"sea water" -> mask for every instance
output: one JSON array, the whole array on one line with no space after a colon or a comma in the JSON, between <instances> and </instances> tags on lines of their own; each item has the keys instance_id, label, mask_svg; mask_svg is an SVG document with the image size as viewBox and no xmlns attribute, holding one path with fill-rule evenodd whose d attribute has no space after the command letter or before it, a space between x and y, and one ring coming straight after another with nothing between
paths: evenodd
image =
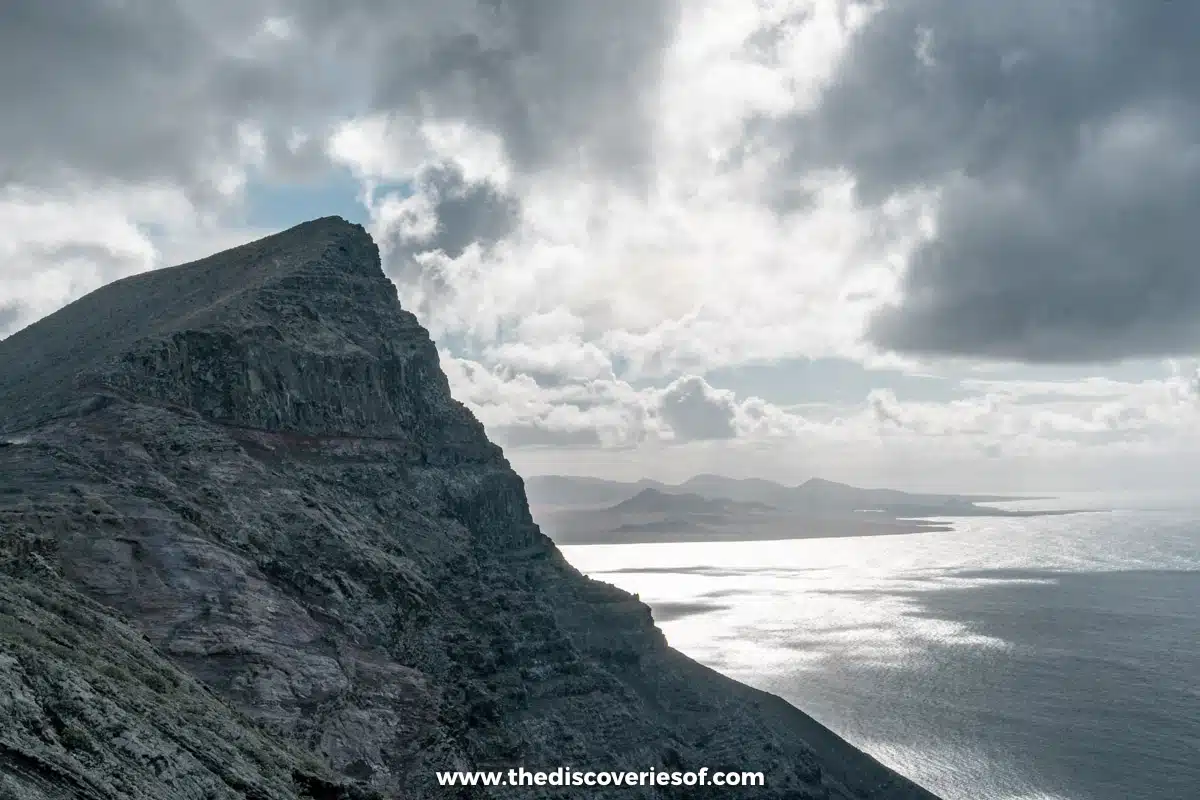
<instances>
[{"instance_id":1,"label":"sea water","mask_svg":"<svg viewBox=\"0 0 1200 800\"><path fill-rule=\"evenodd\" d=\"M1119 508L1064 516L958 519L952 532L752 543L664 544L565 547L567 558L588 574L639 594L650 606L672 645L721 672L786 698L849 741L948 800L1195 800L1200 797L1200 509Z\"/></svg>"}]
</instances>

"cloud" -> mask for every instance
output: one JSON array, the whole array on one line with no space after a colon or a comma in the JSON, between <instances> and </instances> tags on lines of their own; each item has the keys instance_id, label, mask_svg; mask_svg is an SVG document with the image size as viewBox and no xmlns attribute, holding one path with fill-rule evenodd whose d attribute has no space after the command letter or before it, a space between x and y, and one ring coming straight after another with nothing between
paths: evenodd
<instances>
[{"instance_id":1,"label":"cloud","mask_svg":"<svg viewBox=\"0 0 1200 800\"><path fill-rule=\"evenodd\" d=\"M257 20L240 14L233 4L217 2L201 15L188 14L180 3L162 2L89 3L71 7L26 0L6 4L4 25L0 29L0 103L22 112L8 117L0 133L0 183L36 186L100 177L111 183L156 181L185 186L198 196L223 193L226 167L242 160L251 133L243 124L262 108L281 109L292 105L305 84L301 76L268 70L263 61L250 57Z\"/></svg>"},{"instance_id":2,"label":"cloud","mask_svg":"<svg viewBox=\"0 0 1200 800\"><path fill-rule=\"evenodd\" d=\"M754 397L739 399L733 391L715 388L698 376L684 376L660 388L649 386L637 387L608 373L588 378L558 375L549 381L516 368L512 362L490 366L444 353L443 363L455 394L471 407L497 439L509 447L554 445L567 446L585 445L618 450L646 445L673 446L696 442L744 441L761 444L793 438L809 424L797 414Z\"/></svg>"},{"instance_id":3,"label":"cloud","mask_svg":"<svg viewBox=\"0 0 1200 800\"><path fill-rule=\"evenodd\" d=\"M509 158L520 168L532 170L581 157L599 169L625 172L646 164L657 80L665 45L672 39L678 8L668 0L619 0L601 5L585 0L512 0L439 2L403 5L371 3L371 17L362 25L349 25L344 3L333 7L315 3L305 18L309 32L330 24L347 38L344 44L372 51L377 76L372 103L381 108L410 108L432 118L463 121L500 135Z\"/></svg>"},{"instance_id":4,"label":"cloud","mask_svg":"<svg viewBox=\"0 0 1200 800\"><path fill-rule=\"evenodd\" d=\"M732 393L715 390L700 377L688 376L671 383L662 394L660 400L662 415L675 434L682 440L700 440L729 439L736 436L735 420L736 406Z\"/></svg>"},{"instance_id":5,"label":"cloud","mask_svg":"<svg viewBox=\"0 0 1200 800\"><path fill-rule=\"evenodd\" d=\"M454 265L508 236L520 224L521 204L513 180L566 167L583 181L593 176L636 193L650 178L660 75L679 17L675 0L623 0L600 8L586 0L433 0L395 4L358 0L343 3L216 0L199 5L168 0L89 3L69 10L31 0L7 4L0 36L0 103L22 110L0 129L0 188L34 215L75 201L81 217L103 197L157 194L169 198L170 215L136 201L116 203L99 214L115 233L99 242L73 221L48 244L26 242L20 233L5 243L15 254L0 271L0 288L39 317L114 276L166 265L200 229L212 233L212 250L232 237L220 228L237 228L247 184L327 176L330 164L353 166L375 218L375 229L391 252L389 271L431 302L465 270ZM132 260L123 237L137 237L141 251ZM472 316L471 308L448 310L458 320Z\"/></svg>"},{"instance_id":6,"label":"cloud","mask_svg":"<svg viewBox=\"0 0 1200 800\"><path fill-rule=\"evenodd\" d=\"M186 187L198 196L221 190L227 172L256 164L286 170L324 160L322 143L342 119L380 110L414 121L462 122L497 135L511 161L522 170L544 169L563 160L582 160L616 174L636 174L648 159L651 116L662 54L673 33L677 12L671 0L623 0L598 6L588 0L429 0L396 4L362 0L330 4L316 0L282 4L266 0L215 0L203 4L153 0L87 3L77 7L29 0L7 3L0 38L0 103L21 110L0 129L0 182L33 185L84 175L125 182L163 181Z\"/></svg>"},{"instance_id":7,"label":"cloud","mask_svg":"<svg viewBox=\"0 0 1200 800\"><path fill-rule=\"evenodd\" d=\"M653 396L616 379L543 383L528 375L503 366L489 367L476 361L443 354L442 362L456 397L468 405L502 445L513 447L555 444L561 446L589 445L610 449L625 449L637 446L649 440L665 441L669 434L658 417Z\"/></svg>"},{"instance_id":8,"label":"cloud","mask_svg":"<svg viewBox=\"0 0 1200 800\"><path fill-rule=\"evenodd\" d=\"M446 363L453 389L477 414L519 467L530 472L593 471L614 477L677 480L704 471L796 482L814 474L852 482L943 489L1027 491L1088 487L1107 481L1109 487L1179 482L1165 465L1200 464L1200 403L1195 392L1196 368L1182 364L1164 377L1135 381L983 381L967 396L953 402L913 401L886 390L871 391L859 402L827 408L821 414L809 407L784 407L718 387L697 376L684 376L661 388L637 387L615 378L547 384L511 370L453 358ZM1033 395L1051 398L1032 405L1024 400Z\"/></svg>"},{"instance_id":9,"label":"cloud","mask_svg":"<svg viewBox=\"0 0 1200 800\"><path fill-rule=\"evenodd\" d=\"M496 438L506 446L520 448L540 447L567 448L600 446L602 441L597 431L592 429L566 430L557 430L534 424L501 426L493 432Z\"/></svg>"},{"instance_id":10,"label":"cloud","mask_svg":"<svg viewBox=\"0 0 1200 800\"><path fill-rule=\"evenodd\" d=\"M398 279L402 301L418 312L440 341L453 341L458 353L490 362L498 352L540 363L539 378L565 372L576 360L566 347L527 343L521 325L529 318L565 312L581 324L571 340L588 353L587 371L607 361L623 377L669 378L746 360L845 353L870 357L858 341L864 319L892 278L892 261L909 236L903 232L920 209L912 203L865 211L854 207L845 175L819 174L799 182L812 201L802 214L780 215L760 204L758 194L770 164L753 153L730 159L739 150L745 116L759 111L793 109L811 102L847 34L834 2L822 1L802 15L808 0L762 7L723 0L687 5L638 94L655 97L655 113L644 132L652 157L652 182L629 182L587 157L563 160L553 171L523 168L499 132L469 121L413 124L403 111L363 114L340 125L330 144L334 158L352 168L367 184L373 232L392 245L386 268ZM415 183L413 175L449 168L465 188L456 207L439 205L440 189ZM776 31L770 49L758 42L764 30ZM552 370L545 365L551 355L569 359ZM452 246L439 250L438 234Z\"/></svg>"},{"instance_id":11,"label":"cloud","mask_svg":"<svg viewBox=\"0 0 1200 800\"><path fill-rule=\"evenodd\" d=\"M866 333L877 346L915 354L978 357L1031 362L1083 362L1192 353L1200 346L1200 273L1193 265L1200 243L1200 115L1200 55L1191 32L1200 27L1200 5L1176 2L1112 3L1099 0L984 2L951 0L897 0L881 5L861 26L814 111L760 119L755 135L787 152L781 176L804 174L816 168L843 168L853 175L859 200L869 206L916 192L932 192L937 215L928 238L911 256L898 302L875 313Z\"/></svg>"},{"instance_id":12,"label":"cloud","mask_svg":"<svg viewBox=\"0 0 1200 800\"><path fill-rule=\"evenodd\" d=\"M1023 452L1029 455L1055 455L1080 445L1111 445L1122 447L1141 442L1160 449L1180 446L1193 447L1200 444L1195 428L1200 421L1200 403L1194 390L1196 372L1177 364L1166 377L1134 382L1095 378L1073 381L964 381L964 387L975 391L970 397L947 403L901 402L891 390L872 390L866 404L882 435L914 437L926 441L931 437L948 437L957 442L966 442L994 452Z\"/></svg>"},{"instance_id":13,"label":"cloud","mask_svg":"<svg viewBox=\"0 0 1200 800\"><path fill-rule=\"evenodd\" d=\"M488 182L468 183L464 178L462 169L455 164L441 164L423 169L414 177L417 190L429 198L436 224L429 239L419 242L420 249L426 251L440 251L451 259L459 258L470 245L491 246L513 231L519 222L519 203L514 197L504 194Z\"/></svg>"},{"instance_id":14,"label":"cloud","mask_svg":"<svg viewBox=\"0 0 1200 800\"><path fill-rule=\"evenodd\" d=\"M818 175L800 182L812 201L805 213L782 217L757 204L758 188L770 164L751 153L733 164L746 115L765 110L780 112L811 103L847 35L835 2L824 0L803 16L807 1L759 7L719 0L679 7L673 0L646 0L597 6L589 1L521 2L316 3L214 2L199 7L134 1L89 6L85 20L25 1L6 20L5 33L22 45L2 49L6 76L46 71L35 98L27 81L2 84L11 106L29 109L19 125L5 127L1 160L6 180L29 191L130 191L152 185L185 198L188 212L166 223L132 214L124 221L150 235L157 252L141 268L162 266L168 241L213 219L235 219L246 187L321 169L322 158L354 171L403 300L444 340L455 341L471 356L525 346L513 333L525 318L563 311L582 321L578 334L592 369L608 360L622 375L677 376L747 359L866 351L857 343L862 322L889 277L895 242L874 236L874 230L905 228L912 209L896 208L862 213L850 202L844 175ZM42 66L38 52L79 53L87 62L84 78L68 58ZM526 348L527 361L549 355ZM540 370L563 373L568 364Z\"/></svg>"},{"instance_id":15,"label":"cloud","mask_svg":"<svg viewBox=\"0 0 1200 800\"><path fill-rule=\"evenodd\" d=\"M458 262L466 256L465 264L482 265L484 252L516 229L520 222L520 200L486 177L468 180L462 167L454 162L439 161L425 164L416 169L401 190L388 191L379 196L369 189L366 200L372 216L370 231L380 246L384 269L400 286L407 306L423 318L429 317L435 307L446 307L454 297L455 285L462 280L463 268Z\"/></svg>"},{"instance_id":16,"label":"cloud","mask_svg":"<svg viewBox=\"0 0 1200 800\"><path fill-rule=\"evenodd\" d=\"M869 392L866 401L866 407L871 417L883 432L898 432L925 437L951 437L992 436L1015 432L1012 418L1002 406L995 395L985 394L946 403L902 403L891 390L880 389Z\"/></svg>"},{"instance_id":17,"label":"cloud","mask_svg":"<svg viewBox=\"0 0 1200 800\"><path fill-rule=\"evenodd\" d=\"M472 246L484 248L494 245L515 229L520 221L520 202L486 179L471 183L465 179L463 169L456 163L425 164L415 172L405 192L391 192L372 204L375 218L373 228L382 250L389 258L388 265L402 280L424 271L428 271L439 263L459 259ZM415 256L435 253L439 257L416 261Z\"/></svg>"},{"instance_id":18,"label":"cloud","mask_svg":"<svg viewBox=\"0 0 1200 800\"><path fill-rule=\"evenodd\" d=\"M677 461L690 471L777 470L776 477L911 475L932 464L952 479L989 455L989 473L1088 459L1183 451L1194 445L1200 387L1190 361L1165 376L1155 363L1129 368L1146 379L1013 380L983 360L1060 362L1193 353L1200 345L1200 274L1185 267L1199 244L1200 130L1190 32L1200 12L1185 3L1038 2L795 0L756 4L737 0L420 0L406 3L251 0L95 2L67 13L51 4L17 0L0 31L0 102L23 111L0 131L0 336L117 277L194 258L257 237L253 204L271 196L273 218L288 213L285 188L302 179L314 196L347 198L350 173L404 304L418 313L440 345L456 392L512 452L591 454L620 470ZM775 372L754 384L741 367L781 370L810 359L970 376L938 393L957 402L917 402L900 381L841 387L836 404L804 404L805 383Z\"/></svg>"}]
</instances>

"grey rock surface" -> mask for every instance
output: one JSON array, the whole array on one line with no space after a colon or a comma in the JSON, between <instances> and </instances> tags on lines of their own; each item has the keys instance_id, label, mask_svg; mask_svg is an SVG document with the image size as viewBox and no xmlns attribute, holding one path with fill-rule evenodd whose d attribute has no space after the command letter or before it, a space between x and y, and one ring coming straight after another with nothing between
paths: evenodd
<instances>
[{"instance_id":1,"label":"grey rock surface","mask_svg":"<svg viewBox=\"0 0 1200 800\"><path fill-rule=\"evenodd\" d=\"M0 798L523 798L606 796L599 790L515 787L455 791L438 785L436 771L461 769L685 770L702 767L766 772L768 786L739 793L665 787L613 790L613 797L932 798L779 699L729 680L669 648L645 605L629 594L578 574L533 523L519 478L467 409L452 398L429 335L400 304L367 232L338 218L324 218L201 261L115 281L0 343Z\"/></svg>"}]
</instances>

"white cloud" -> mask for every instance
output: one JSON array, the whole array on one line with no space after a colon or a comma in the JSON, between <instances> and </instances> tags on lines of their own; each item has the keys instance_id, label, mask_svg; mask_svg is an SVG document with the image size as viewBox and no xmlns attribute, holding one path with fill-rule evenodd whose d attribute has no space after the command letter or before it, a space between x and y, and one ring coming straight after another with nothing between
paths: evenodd
<instances>
[{"instance_id":1,"label":"white cloud","mask_svg":"<svg viewBox=\"0 0 1200 800\"><path fill-rule=\"evenodd\" d=\"M1137 464L1146 481L1170 480L1163 463L1200 463L1200 401L1192 389L1190 373L1139 382L1085 380L988 386L990 391L950 402L906 402L887 389L872 391L859 403L812 413L809 407L788 408L714 387L698 376L682 376L663 388L637 387L611 377L572 383L541 383L529 375L454 358L449 368L453 389L474 409L519 466L534 472L556 471L554 457L570 458L575 467L621 478L647 474L664 479L686 478L691 472L711 471L797 481L814 474L861 482L927 488L1021 490L1080 488L1110 479ZM1062 401L1025 402L1026 397L1056 394ZM533 444L552 447L546 456L522 449ZM615 462L603 452L629 453Z\"/></svg>"},{"instance_id":2,"label":"white cloud","mask_svg":"<svg viewBox=\"0 0 1200 800\"><path fill-rule=\"evenodd\" d=\"M457 257L419 255L421 242L436 235L434 199L421 191L369 193L374 230L383 240L402 239L398 260L416 259L421 279L400 281L402 294L439 336L466 336L485 359L517 358L543 371L563 346L537 355L516 329L530 315L565 313L577 319L596 360L619 361L628 374L666 376L754 359L845 354L865 359L873 354L859 343L865 317L890 291L926 203L918 196L866 213L854 204L850 177L833 171L798 180L794 189L809 198L805 207L785 216L764 205L763 192L778 153L745 151L744 127L754 116L789 114L811 106L862 14L835 2L798 2L758 6L716 0L686 6L672 45L665 53L652 135L654 175L646 185L631 184L595 170L593 161L564 162L552 171L516 174L498 136L468 123L429 123L401 114L376 114L342 124L330 142L331 154L357 171L369 186L410 179L428 165L454 162L468 184L488 185L519 198L521 224L494 247L466 250ZM409 266L392 264L394 274L411 275Z\"/></svg>"},{"instance_id":3,"label":"white cloud","mask_svg":"<svg viewBox=\"0 0 1200 800\"><path fill-rule=\"evenodd\" d=\"M408 179L428 160L433 157L433 151L418 122L404 113L376 113L342 121L333 130L327 142L327 150L334 161L348 166L366 182Z\"/></svg>"},{"instance_id":4,"label":"white cloud","mask_svg":"<svg viewBox=\"0 0 1200 800\"><path fill-rule=\"evenodd\" d=\"M456 2L385 8L350 1L331 15L318 4L298 3L283 17L259 2L164 18L123 18L120 42L150 42L154 24L168 25L179 45L197 40L177 74L149 73L145 108L123 76L150 70L162 54L111 47L83 105L73 75L54 73L61 96L38 108L50 138L14 125L4 136L13 157L0 157L0 336L119 276L205 255L257 236L234 223L248 183L336 165L350 168L400 294L446 349L444 363L457 393L511 450L569 451L606 469L832 473L836 476L996 475L1034 458L1050 464L1196 452L1200 373L1189 363L1142 382L1108 379L1003 381L978 368L956 400L917 402L883 386L852 404L820 410L772 403L707 378L716 368L836 356L869 365L936 370L945 363L898 356L865 341L864 327L880 305L900 301L911 252L936 240L949 181L910 181L877 203L864 205L860 190L872 164L796 169L798 142L757 135L764 123L812 119L856 43L853 37L881 13L882 4L829 0L642 2L603 14L592 0L565 0L534 20L518 5L497 3L494 17L478 16L478 3ZM1096 131L1087 172L1113 194L1140 172L1139 154L1175 152L1184 144L1131 112ZM942 67L944 33L926 25L901 45L916 65L932 74ZM867 159L892 131L872 128L854 137ZM186 99L176 119L159 113L175 85ZM334 76L327 85L303 71L314 64ZM1016 74L1033 62L1014 59L1004 69ZM925 153L938 168L967 169ZM1008 183L982 187L998 198Z\"/></svg>"}]
</instances>

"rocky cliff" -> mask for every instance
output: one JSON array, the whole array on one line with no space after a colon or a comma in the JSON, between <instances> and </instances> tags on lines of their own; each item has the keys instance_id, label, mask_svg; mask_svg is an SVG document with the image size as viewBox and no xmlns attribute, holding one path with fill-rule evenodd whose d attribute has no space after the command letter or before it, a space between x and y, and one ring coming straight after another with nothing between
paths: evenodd
<instances>
[{"instance_id":1,"label":"rocky cliff","mask_svg":"<svg viewBox=\"0 0 1200 800\"><path fill-rule=\"evenodd\" d=\"M599 791L544 788L447 789L437 786L436 770L571 766L575 770L729 769L765 771L768 786L745 794L764 798L932 798L928 793L881 767L775 697L733 682L670 650L642 602L574 571L530 519L521 481L469 412L452 398L433 343L412 315L403 310L365 230L329 217L191 264L111 283L0 343L0 797L113 799L540 797L602 796ZM705 797L704 791L648 787L615 791L621 797Z\"/></svg>"}]
</instances>

